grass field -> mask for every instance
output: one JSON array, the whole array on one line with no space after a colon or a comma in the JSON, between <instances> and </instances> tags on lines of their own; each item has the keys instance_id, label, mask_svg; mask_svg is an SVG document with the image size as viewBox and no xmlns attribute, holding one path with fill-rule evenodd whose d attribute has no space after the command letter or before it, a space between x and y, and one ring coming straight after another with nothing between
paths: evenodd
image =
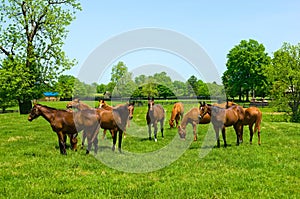
<instances>
[{"instance_id":1,"label":"grass field","mask_svg":"<svg viewBox=\"0 0 300 199\"><path fill-rule=\"evenodd\" d=\"M172 105L165 105L167 112L167 119L165 123L165 138L161 140L161 133L158 134L158 142L149 141L145 121L146 107L136 107L131 127L127 131L127 137L123 141L123 154L109 150L113 142L108 134L107 139L99 141L101 151L95 157L91 154L87 156L84 149L80 149L76 152L69 150L67 156L60 155L56 134L52 131L50 126L43 118L39 118L31 123L27 121L27 115L20 115L16 113L0 114L0 198L300 198L300 157L299 153L300 135L300 124L287 123L284 115L277 113L272 113L272 108L263 108L262 137L262 146L257 146L257 135L254 135L253 145L249 145L249 130L245 127L244 134L244 144L235 147L235 134L232 127L227 128L227 141L229 145L227 148L207 148L207 155L203 157L198 156L206 148L201 148L202 144L207 137L214 137L214 133L210 132L210 125L198 125L198 141L192 142L192 130L189 124L188 129L188 138L185 142L180 140L176 129L168 129L168 121ZM64 108L67 102L49 102L44 104L55 107ZM133 155L148 154L144 159L135 159ZM185 107L186 111L196 105L190 104ZM156 165L167 164L160 169ZM166 163L166 159L173 160ZM122 171L127 169L131 172ZM183 153L178 149L183 149ZM110 164L115 164L113 168Z\"/></svg>"}]
</instances>

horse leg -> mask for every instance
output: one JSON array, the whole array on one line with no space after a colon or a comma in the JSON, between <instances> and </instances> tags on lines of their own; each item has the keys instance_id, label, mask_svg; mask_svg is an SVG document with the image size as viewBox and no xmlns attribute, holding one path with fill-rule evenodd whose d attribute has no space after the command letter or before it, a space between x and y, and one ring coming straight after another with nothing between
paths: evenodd
<instances>
[{"instance_id":1,"label":"horse leg","mask_svg":"<svg viewBox=\"0 0 300 199\"><path fill-rule=\"evenodd\" d=\"M84 147L85 140L87 136L85 131L83 131L82 136L82 142L81 149L85 148Z\"/></svg>"},{"instance_id":2,"label":"horse leg","mask_svg":"<svg viewBox=\"0 0 300 199\"><path fill-rule=\"evenodd\" d=\"M160 123L161 130L162 136L163 139L164 137L164 133L163 135L164 131L164 125L163 127L164 120L161 120Z\"/></svg>"},{"instance_id":3,"label":"horse leg","mask_svg":"<svg viewBox=\"0 0 300 199\"><path fill-rule=\"evenodd\" d=\"M260 130L260 126L257 127L258 131L258 144L261 145L261 141L260 134L261 134Z\"/></svg>"},{"instance_id":4,"label":"horse leg","mask_svg":"<svg viewBox=\"0 0 300 199\"><path fill-rule=\"evenodd\" d=\"M236 134L236 145L239 146L240 141L239 141L242 134L243 126L241 123L237 123L239 124L235 124L234 127Z\"/></svg>"},{"instance_id":5,"label":"horse leg","mask_svg":"<svg viewBox=\"0 0 300 199\"><path fill-rule=\"evenodd\" d=\"M74 134L68 134L69 138L70 138L71 148L73 151L77 151L77 144L78 140L77 137L78 133Z\"/></svg>"},{"instance_id":6,"label":"horse leg","mask_svg":"<svg viewBox=\"0 0 300 199\"><path fill-rule=\"evenodd\" d=\"M214 128L216 136L217 143L217 147L220 148L220 144L219 135L219 127L215 126L214 127Z\"/></svg>"},{"instance_id":7,"label":"horse leg","mask_svg":"<svg viewBox=\"0 0 300 199\"><path fill-rule=\"evenodd\" d=\"M116 130L112 131L113 133L112 132L113 142L112 151L115 151L115 147L117 138L117 135L118 131L114 131Z\"/></svg>"},{"instance_id":8,"label":"horse leg","mask_svg":"<svg viewBox=\"0 0 300 199\"><path fill-rule=\"evenodd\" d=\"M64 155L68 154L66 152L66 145L65 138L66 140L66 135L61 132L59 132L57 133L58 137L58 140L60 149L60 153Z\"/></svg>"},{"instance_id":9,"label":"horse leg","mask_svg":"<svg viewBox=\"0 0 300 199\"><path fill-rule=\"evenodd\" d=\"M93 141L94 149L94 153L97 154L98 150L98 134L100 127L100 125L97 125L94 131Z\"/></svg>"},{"instance_id":10,"label":"horse leg","mask_svg":"<svg viewBox=\"0 0 300 199\"><path fill-rule=\"evenodd\" d=\"M103 131L102 140L104 140L106 136L106 133L107 129L104 129Z\"/></svg>"},{"instance_id":11,"label":"horse leg","mask_svg":"<svg viewBox=\"0 0 300 199\"><path fill-rule=\"evenodd\" d=\"M149 136L149 140L151 140L151 123L148 123L148 130Z\"/></svg>"},{"instance_id":12,"label":"horse leg","mask_svg":"<svg viewBox=\"0 0 300 199\"><path fill-rule=\"evenodd\" d=\"M121 148L122 141L123 135L123 130L120 130L119 132L119 136L118 149L120 153L122 153Z\"/></svg>"},{"instance_id":13,"label":"horse leg","mask_svg":"<svg viewBox=\"0 0 300 199\"><path fill-rule=\"evenodd\" d=\"M241 127L241 131L239 137L239 143L243 143L243 124Z\"/></svg>"},{"instance_id":14,"label":"horse leg","mask_svg":"<svg viewBox=\"0 0 300 199\"><path fill-rule=\"evenodd\" d=\"M157 122L155 122L153 123L154 131L154 141L157 142L157 133L158 129L157 126Z\"/></svg>"},{"instance_id":15,"label":"horse leg","mask_svg":"<svg viewBox=\"0 0 300 199\"><path fill-rule=\"evenodd\" d=\"M194 140L195 141L197 141L197 131L196 133L197 127L197 123L193 122L192 124L193 126Z\"/></svg>"},{"instance_id":16,"label":"horse leg","mask_svg":"<svg viewBox=\"0 0 300 199\"><path fill-rule=\"evenodd\" d=\"M249 124L250 138L250 144L252 144L253 134L254 134L253 129L253 124Z\"/></svg>"},{"instance_id":17,"label":"horse leg","mask_svg":"<svg viewBox=\"0 0 300 199\"><path fill-rule=\"evenodd\" d=\"M222 129L222 135L225 149L227 146L226 137L225 128L224 126Z\"/></svg>"}]
</instances>

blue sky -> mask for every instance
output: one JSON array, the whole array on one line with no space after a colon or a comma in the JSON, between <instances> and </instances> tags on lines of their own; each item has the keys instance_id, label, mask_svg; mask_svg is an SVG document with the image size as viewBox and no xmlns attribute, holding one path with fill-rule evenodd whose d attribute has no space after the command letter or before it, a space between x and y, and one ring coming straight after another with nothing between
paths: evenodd
<instances>
[{"instance_id":1,"label":"blue sky","mask_svg":"<svg viewBox=\"0 0 300 199\"><path fill-rule=\"evenodd\" d=\"M104 42L115 36L137 29L144 28L158 28L170 30L177 32L191 39L203 48L214 64L220 76L226 69L226 56L230 50L242 40L254 39L263 44L270 55L281 47L284 41L293 44L297 44L300 40L300 1L295 0L285 1L274 0L232 1L234 0L220 1L204 1L200 0L180 1L168 0L136 1L132 0L124 1L108 1L90 0L88 1L81 1L83 11L77 13L77 18L69 27L69 33L65 43L64 49L69 57L77 59L78 63L75 67L64 73L76 76L80 76L83 65L93 51ZM101 66L95 69L104 71L98 79L98 83L107 83L110 79L111 66L119 61L124 61L130 72L139 71L136 75L140 74L142 70L138 70L142 67L154 65L167 67L161 67L162 72L167 68L172 68L181 77L173 77L176 79L183 80L188 78L193 74L207 82L218 81L220 79L207 79L196 72L190 64L185 60L173 54L152 49L147 49L122 55L108 66ZM151 72L145 70L146 75L151 75ZM156 67L158 73L160 67Z\"/></svg>"}]
</instances>

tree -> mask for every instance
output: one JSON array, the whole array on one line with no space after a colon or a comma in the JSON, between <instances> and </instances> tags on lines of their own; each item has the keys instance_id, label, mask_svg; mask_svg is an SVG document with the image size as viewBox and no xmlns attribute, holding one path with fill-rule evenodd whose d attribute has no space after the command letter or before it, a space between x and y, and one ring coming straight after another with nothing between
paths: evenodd
<instances>
[{"instance_id":1,"label":"tree","mask_svg":"<svg viewBox=\"0 0 300 199\"><path fill-rule=\"evenodd\" d=\"M250 39L249 41L243 40L231 50L227 56L228 59L226 64L227 68L222 77L223 84L225 87L226 91L229 96L234 97L238 95L240 100L245 93L246 97L247 102L251 91L253 97L255 97L255 93L258 89L268 85L267 78L264 72L264 67L270 64L270 58L265 51L265 47L261 44L254 40Z\"/></svg>"},{"instance_id":2,"label":"tree","mask_svg":"<svg viewBox=\"0 0 300 199\"><path fill-rule=\"evenodd\" d=\"M187 81L187 82L188 94L189 96L193 96L197 95L198 89L198 84L197 86L198 82L196 81L198 81L196 77L193 74Z\"/></svg>"},{"instance_id":3,"label":"tree","mask_svg":"<svg viewBox=\"0 0 300 199\"><path fill-rule=\"evenodd\" d=\"M74 76L68 75L62 75L58 77L58 79L57 83L54 84L54 87L55 91L59 92L60 98L63 99L71 99L73 96L75 81L76 78Z\"/></svg>"},{"instance_id":4,"label":"tree","mask_svg":"<svg viewBox=\"0 0 300 199\"><path fill-rule=\"evenodd\" d=\"M266 72L268 75L269 81L272 82L272 88L271 93L274 100L279 106L288 112L291 111L292 113L292 122L300 122L300 112L299 108L300 102L300 42L298 45L292 45L288 43L284 43L282 47L274 53L274 56L272 60L272 64L268 67Z\"/></svg>"},{"instance_id":5,"label":"tree","mask_svg":"<svg viewBox=\"0 0 300 199\"><path fill-rule=\"evenodd\" d=\"M114 66L113 66L111 74L111 81L115 86L113 89L113 93L112 91L113 96L122 97L130 97L136 88L134 81L132 79L132 73L128 72L128 69L126 65L122 62L118 62L118 64Z\"/></svg>"},{"instance_id":6,"label":"tree","mask_svg":"<svg viewBox=\"0 0 300 199\"><path fill-rule=\"evenodd\" d=\"M2 67L3 70L11 71L14 78L10 78L6 79L7 86L12 85L16 85L11 93L15 99L19 102L20 108L24 105L30 104L23 113L29 112L31 105L31 100L40 97L42 92L40 89L45 84L51 84L59 74L65 70L69 69L75 64L75 60L69 60L62 49L63 41L67 35L67 27L75 17L75 12L81 9L80 4L75 0L38 0L34 1L30 0L17 1L13 0L1 0L0 11L0 48Z\"/></svg>"}]
</instances>

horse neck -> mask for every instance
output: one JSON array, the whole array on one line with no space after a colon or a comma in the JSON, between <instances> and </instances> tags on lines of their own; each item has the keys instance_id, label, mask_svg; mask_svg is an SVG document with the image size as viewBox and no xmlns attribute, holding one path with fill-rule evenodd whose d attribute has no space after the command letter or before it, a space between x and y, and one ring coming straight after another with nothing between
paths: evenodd
<instances>
[{"instance_id":1,"label":"horse neck","mask_svg":"<svg viewBox=\"0 0 300 199\"><path fill-rule=\"evenodd\" d=\"M91 107L86 104L82 103L79 103L78 109L81 110L90 109Z\"/></svg>"},{"instance_id":2,"label":"horse neck","mask_svg":"<svg viewBox=\"0 0 300 199\"><path fill-rule=\"evenodd\" d=\"M185 114L187 115L184 115L182 120L180 124L180 125L182 128L186 128L188 122L189 116L189 114Z\"/></svg>"},{"instance_id":3,"label":"horse neck","mask_svg":"<svg viewBox=\"0 0 300 199\"><path fill-rule=\"evenodd\" d=\"M171 119L172 121L176 119L175 118L177 114L176 115L176 110L174 109L172 110Z\"/></svg>"},{"instance_id":4,"label":"horse neck","mask_svg":"<svg viewBox=\"0 0 300 199\"><path fill-rule=\"evenodd\" d=\"M57 111L56 109L48 108L50 107L40 106L39 110L41 111L41 116L50 123L53 121Z\"/></svg>"},{"instance_id":5,"label":"horse neck","mask_svg":"<svg viewBox=\"0 0 300 199\"><path fill-rule=\"evenodd\" d=\"M124 105L117 107L114 109L112 110L118 112L122 120L122 121L126 120L126 122L129 115L128 107L127 105Z\"/></svg>"}]
</instances>

